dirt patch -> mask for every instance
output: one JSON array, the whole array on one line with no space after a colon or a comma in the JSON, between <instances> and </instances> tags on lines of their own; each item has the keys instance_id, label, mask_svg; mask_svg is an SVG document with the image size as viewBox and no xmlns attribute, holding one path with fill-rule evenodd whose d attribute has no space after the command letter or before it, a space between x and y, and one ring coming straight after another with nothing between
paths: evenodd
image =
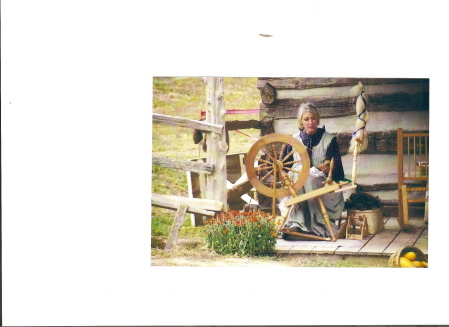
<instances>
[{"instance_id":1,"label":"dirt patch","mask_svg":"<svg viewBox=\"0 0 449 327\"><path fill-rule=\"evenodd\" d=\"M208 249L204 239L200 238L184 239L179 239L176 247L170 252L164 251L165 243L163 238L153 241L153 236L152 243L151 266L173 266L196 267L230 267L234 266L243 267L388 267L388 258L377 259L373 257L349 256L329 255L307 254L278 254L274 256L266 257L254 257L224 256L216 254L214 251Z\"/></svg>"},{"instance_id":2,"label":"dirt patch","mask_svg":"<svg viewBox=\"0 0 449 327\"><path fill-rule=\"evenodd\" d=\"M212 253L204 251L202 255L198 256L186 255L179 255L173 254L169 256L152 255L151 262L151 266L164 266L205 267L229 267L233 266L244 267L275 267L290 266L287 261L280 261L273 258L269 259L265 258L257 259L259 258L219 256Z\"/></svg>"},{"instance_id":3,"label":"dirt patch","mask_svg":"<svg viewBox=\"0 0 449 327\"><path fill-rule=\"evenodd\" d=\"M160 237L152 237L151 266L185 266L208 267L223 267L232 266L251 267L288 266L290 265L286 260L276 256L270 257L252 257L226 256L218 255L213 251L208 249L204 239L199 238L187 239L179 239L175 248L171 251L165 251L165 240Z\"/></svg>"}]
</instances>

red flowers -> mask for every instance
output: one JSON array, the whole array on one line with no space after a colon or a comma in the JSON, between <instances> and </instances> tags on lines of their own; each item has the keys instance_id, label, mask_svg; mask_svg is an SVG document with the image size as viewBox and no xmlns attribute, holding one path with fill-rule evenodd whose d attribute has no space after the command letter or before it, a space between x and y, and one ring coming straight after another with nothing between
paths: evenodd
<instances>
[{"instance_id":1,"label":"red flowers","mask_svg":"<svg viewBox=\"0 0 449 327\"><path fill-rule=\"evenodd\" d=\"M220 225L226 222L234 222L234 226L244 226L245 224L250 222L255 223L259 223L263 219L272 219L268 213L258 211L246 212L240 212L235 210L231 210L217 215L216 218L210 219L206 222L206 225Z\"/></svg>"},{"instance_id":2,"label":"red flowers","mask_svg":"<svg viewBox=\"0 0 449 327\"><path fill-rule=\"evenodd\" d=\"M258 211L246 212L241 212L233 210L219 214L206 222L207 228L207 242L209 248L220 254L258 255L269 255L273 254L277 235L275 231L274 219L267 213Z\"/></svg>"}]
</instances>

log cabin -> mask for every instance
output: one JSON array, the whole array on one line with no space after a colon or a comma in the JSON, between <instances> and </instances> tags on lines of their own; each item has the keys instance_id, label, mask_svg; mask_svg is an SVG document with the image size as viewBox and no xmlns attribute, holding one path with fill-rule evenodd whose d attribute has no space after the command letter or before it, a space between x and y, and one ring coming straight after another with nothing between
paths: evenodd
<instances>
[{"instance_id":1,"label":"log cabin","mask_svg":"<svg viewBox=\"0 0 449 327\"><path fill-rule=\"evenodd\" d=\"M347 153L357 117L355 105L357 97L349 91L360 82L363 84L368 102L367 109L370 114L370 119L366 127L368 134L368 148L359 154L357 168L357 183L362 190L381 199L383 215L398 217L397 131L400 127L406 132L429 132L429 79L413 78L287 78L259 77L256 86L261 91L260 112L260 121L272 120L272 124L265 126L261 125L261 136L276 132L290 135L297 132L297 109L302 102L312 102L320 113L320 127L325 126L326 131L336 135L342 156L346 178L350 178L353 164L353 155ZM272 200L258 193L259 204L262 210L270 211ZM424 215L424 203L419 203L410 208L410 215ZM422 194L411 194L410 197L422 197ZM346 199L350 194L345 194Z\"/></svg>"}]
</instances>

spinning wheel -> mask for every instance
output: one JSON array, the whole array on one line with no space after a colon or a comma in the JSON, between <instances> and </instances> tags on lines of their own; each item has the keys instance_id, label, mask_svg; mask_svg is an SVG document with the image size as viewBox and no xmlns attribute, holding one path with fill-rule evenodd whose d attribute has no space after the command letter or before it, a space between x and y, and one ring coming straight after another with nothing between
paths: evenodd
<instances>
[{"instance_id":1,"label":"spinning wheel","mask_svg":"<svg viewBox=\"0 0 449 327\"><path fill-rule=\"evenodd\" d=\"M344 229L343 225L338 234L334 235L331 227L329 218L320 196L337 190L348 182L336 183L332 181L333 158L332 160L328 179L323 183L324 187L299 196L295 193L304 186L309 176L310 170L310 162L306 147L300 142L291 136L284 134L274 133L265 136L258 140L251 148L247 155L246 162L246 171L249 181L260 193L273 198L273 218L276 217L275 207L277 198L292 196L289 200L285 201L285 205L290 207L294 204L304 201L311 198L317 198L327 227L331 235L331 238L299 233L287 228L279 230L284 233L320 240L330 240L335 241L341 234ZM284 156L284 150L287 144L291 145L293 149L289 153ZM301 163L297 169L286 167L296 163ZM282 218L280 228L283 225L287 215ZM289 176L297 176L296 180Z\"/></svg>"},{"instance_id":2,"label":"spinning wheel","mask_svg":"<svg viewBox=\"0 0 449 327\"><path fill-rule=\"evenodd\" d=\"M296 193L306 182L309 175L310 163L306 147L300 142L291 136L284 134L274 133L265 136L258 140L251 148L246 157L246 173L251 184L261 193L274 199L288 196ZM284 166L301 162L302 166L301 171ZM298 173L299 177L293 181L284 170ZM282 155L287 144L291 145L293 150L285 156ZM293 155L295 151L299 154L299 159L295 160Z\"/></svg>"}]
</instances>

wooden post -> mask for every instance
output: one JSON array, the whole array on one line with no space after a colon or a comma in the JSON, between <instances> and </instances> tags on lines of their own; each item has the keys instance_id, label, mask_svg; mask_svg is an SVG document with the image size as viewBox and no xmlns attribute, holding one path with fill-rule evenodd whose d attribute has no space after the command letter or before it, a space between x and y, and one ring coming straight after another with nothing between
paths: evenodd
<instances>
[{"instance_id":1,"label":"wooden post","mask_svg":"<svg viewBox=\"0 0 449 327\"><path fill-rule=\"evenodd\" d=\"M402 222L404 226L403 225L402 229L408 229L409 227L409 223L408 206L408 202L407 185L402 185L402 199L398 199L400 203L401 201L402 203Z\"/></svg>"},{"instance_id":2,"label":"wooden post","mask_svg":"<svg viewBox=\"0 0 449 327\"><path fill-rule=\"evenodd\" d=\"M221 133L209 132L206 138L207 150L207 163L215 166L212 174L206 176L206 193L208 199L215 200L223 202L223 211L227 211L227 181L226 158L227 146L224 130ZM224 96L224 86L222 77L206 77L202 80L206 83L206 123L221 125L225 126L225 113L226 115Z\"/></svg>"},{"instance_id":3,"label":"wooden post","mask_svg":"<svg viewBox=\"0 0 449 327\"><path fill-rule=\"evenodd\" d=\"M352 185L355 185L356 181L357 171L357 166L358 148L358 144L356 144L355 149L354 147L353 158L352 176ZM357 141L353 141L355 142L357 143Z\"/></svg>"},{"instance_id":4,"label":"wooden post","mask_svg":"<svg viewBox=\"0 0 449 327\"><path fill-rule=\"evenodd\" d=\"M246 171L244 160L245 155L243 154L239 154L239 160L241 172L241 175L243 175L247 172Z\"/></svg>"},{"instance_id":5,"label":"wooden post","mask_svg":"<svg viewBox=\"0 0 449 327\"><path fill-rule=\"evenodd\" d=\"M402 193L403 179L403 132L402 128L398 128L397 133L397 147L398 169L398 223L401 229L405 228L404 223L404 219L403 212L404 212L402 199L403 195Z\"/></svg>"},{"instance_id":6,"label":"wooden post","mask_svg":"<svg viewBox=\"0 0 449 327\"><path fill-rule=\"evenodd\" d=\"M205 174L198 174L198 181L200 193L199 198L203 199L207 199L207 195L205 194L206 186L206 181ZM191 216L191 223L193 227L197 227L198 226L203 225L203 216L196 214ZM198 158L197 162L203 162L203 160Z\"/></svg>"},{"instance_id":7,"label":"wooden post","mask_svg":"<svg viewBox=\"0 0 449 327\"><path fill-rule=\"evenodd\" d=\"M185 215L187 211L188 207L187 205L180 205L176 213L175 217L169 237L166 245L165 250L169 251L172 250L174 246L176 246L178 240L179 232L185 219Z\"/></svg>"},{"instance_id":8,"label":"wooden post","mask_svg":"<svg viewBox=\"0 0 449 327\"><path fill-rule=\"evenodd\" d=\"M320 196L317 197L317 198L321 211L323 215L324 220L331 236L331 240L335 242L336 240L331 224L330 219L323 202Z\"/></svg>"}]
</instances>

